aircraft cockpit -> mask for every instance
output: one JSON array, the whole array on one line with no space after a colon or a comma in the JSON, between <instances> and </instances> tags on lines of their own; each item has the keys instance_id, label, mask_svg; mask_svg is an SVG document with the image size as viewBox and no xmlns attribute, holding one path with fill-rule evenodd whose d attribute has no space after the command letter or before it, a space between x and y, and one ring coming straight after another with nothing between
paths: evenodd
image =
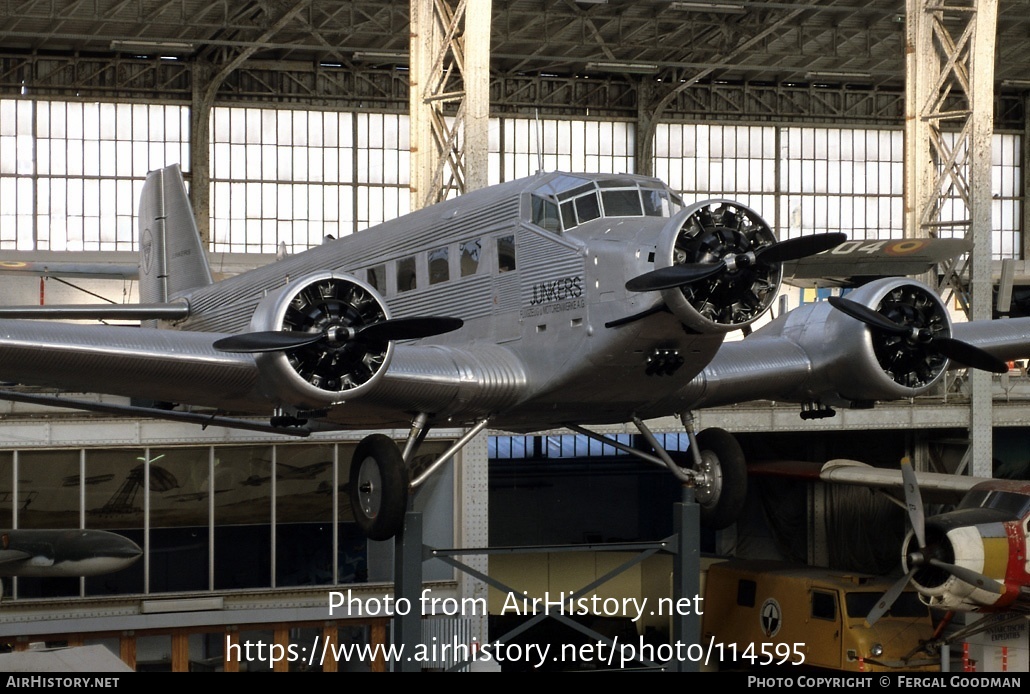
<instances>
[{"instance_id":1,"label":"aircraft cockpit","mask_svg":"<svg viewBox=\"0 0 1030 694\"><path fill-rule=\"evenodd\" d=\"M566 174L562 174L548 181L532 193L531 222L554 233L565 232L589 221L604 217L670 217L684 207L682 200L657 181L653 182L625 177L617 177L594 179Z\"/></svg>"},{"instance_id":2,"label":"aircraft cockpit","mask_svg":"<svg viewBox=\"0 0 1030 694\"><path fill-rule=\"evenodd\" d=\"M985 489L973 489L968 492L959 505L959 509L974 508L991 508L1000 510L1012 515L1013 518L1021 518L1030 516L1030 498L1026 494L1009 491Z\"/></svg>"}]
</instances>

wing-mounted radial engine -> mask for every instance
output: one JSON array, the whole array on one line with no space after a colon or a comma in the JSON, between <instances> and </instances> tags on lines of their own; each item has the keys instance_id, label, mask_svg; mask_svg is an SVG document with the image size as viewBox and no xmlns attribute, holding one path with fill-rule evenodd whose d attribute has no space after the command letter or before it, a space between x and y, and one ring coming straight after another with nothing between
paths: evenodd
<instances>
[{"instance_id":1,"label":"wing-mounted radial engine","mask_svg":"<svg viewBox=\"0 0 1030 694\"><path fill-rule=\"evenodd\" d=\"M278 407L315 410L355 397L371 388L384 375L392 357L394 340L419 338L455 330L463 324L460 319L436 317L401 318L391 319L384 300L370 285L353 277L326 272L299 278L261 300L251 322L252 332L218 340L213 346L223 351L254 353L269 399Z\"/></svg>"},{"instance_id":2,"label":"wing-mounted radial engine","mask_svg":"<svg viewBox=\"0 0 1030 694\"><path fill-rule=\"evenodd\" d=\"M822 363L821 374L833 380L837 391L845 400L866 401L905 398L922 394L941 379L950 360L968 367L1000 373L1008 369L1004 362L975 346L953 338L950 319L943 300L925 284L898 278L888 282L867 285L849 294L848 298L831 297L828 304L853 320L842 317L827 318L821 341L824 355L832 355L830 360L813 360ZM856 360L855 343L863 346Z\"/></svg>"},{"instance_id":3,"label":"wing-mounted radial engine","mask_svg":"<svg viewBox=\"0 0 1030 694\"><path fill-rule=\"evenodd\" d=\"M217 340L213 345L222 351L254 353L269 399L279 408L291 407L301 412L329 407L367 391L386 373L393 355L393 341L433 336L460 328L464 322L457 318L441 317L390 318L384 299L370 285L353 277L326 272L310 275L294 281L263 299L251 320L252 332ZM409 474L404 459L394 443L383 434L371 434L358 445L351 464L349 492L354 517L369 538L380 541L395 536L402 528L409 495ZM273 421L285 422L291 417L279 414Z\"/></svg>"},{"instance_id":4,"label":"wing-mounted radial engine","mask_svg":"<svg viewBox=\"0 0 1030 694\"><path fill-rule=\"evenodd\" d=\"M847 240L844 234L817 234L778 242L772 230L759 214L747 206L728 200L709 200L693 204L670 220L659 238L655 260L656 269L627 281L626 288L631 291L660 291L666 306L688 327L699 332L726 332L747 327L767 311L776 299L782 277L781 263L833 248Z\"/></svg>"}]
</instances>

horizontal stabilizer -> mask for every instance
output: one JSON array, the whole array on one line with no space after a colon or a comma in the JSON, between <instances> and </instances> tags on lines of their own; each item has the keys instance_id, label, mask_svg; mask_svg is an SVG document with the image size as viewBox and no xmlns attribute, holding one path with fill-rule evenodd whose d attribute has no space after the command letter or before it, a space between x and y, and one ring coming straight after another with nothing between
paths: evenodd
<instances>
[{"instance_id":1,"label":"horizontal stabilizer","mask_svg":"<svg viewBox=\"0 0 1030 694\"><path fill-rule=\"evenodd\" d=\"M189 308L186 303L178 302L165 303L135 304L92 304L21 306L0 307L0 319L33 319L56 320L88 319L105 320L172 320L183 319L189 316Z\"/></svg>"},{"instance_id":2,"label":"horizontal stabilizer","mask_svg":"<svg viewBox=\"0 0 1030 694\"><path fill-rule=\"evenodd\" d=\"M111 263L97 262L91 263L67 261L31 261L7 260L0 262L0 273L9 274L26 274L50 277L65 277L107 279L137 279L139 274L138 263Z\"/></svg>"}]
</instances>

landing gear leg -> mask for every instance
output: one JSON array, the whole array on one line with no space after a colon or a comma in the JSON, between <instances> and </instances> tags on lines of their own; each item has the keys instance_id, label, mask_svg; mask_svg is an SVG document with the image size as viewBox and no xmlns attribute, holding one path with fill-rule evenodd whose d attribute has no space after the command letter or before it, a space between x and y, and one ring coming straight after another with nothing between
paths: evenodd
<instances>
[{"instance_id":1,"label":"landing gear leg","mask_svg":"<svg viewBox=\"0 0 1030 694\"><path fill-rule=\"evenodd\" d=\"M366 437L359 443L351 462L349 492L354 518L365 535L371 540L386 540L401 533L411 491L417 489L431 474L459 451L486 426L489 420L481 420L411 480L409 466L429 431L428 416L420 414L414 421L403 454L392 439L382 434L373 434Z\"/></svg>"},{"instance_id":2,"label":"landing gear leg","mask_svg":"<svg viewBox=\"0 0 1030 694\"><path fill-rule=\"evenodd\" d=\"M695 435L692 415L685 413L680 417L690 439L694 464L693 468L698 474L699 482L695 490L695 497L700 506L702 524L718 531L733 524L742 512L746 501L747 483L746 461L742 449L732 434L720 428L709 428Z\"/></svg>"}]
</instances>

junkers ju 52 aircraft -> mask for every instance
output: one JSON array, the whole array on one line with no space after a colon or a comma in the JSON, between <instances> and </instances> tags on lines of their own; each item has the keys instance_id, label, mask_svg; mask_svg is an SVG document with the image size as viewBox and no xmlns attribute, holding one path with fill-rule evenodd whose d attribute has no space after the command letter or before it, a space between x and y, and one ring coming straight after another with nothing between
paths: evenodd
<instances>
[{"instance_id":1,"label":"junkers ju 52 aircraft","mask_svg":"<svg viewBox=\"0 0 1030 694\"><path fill-rule=\"evenodd\" d=\"M142 193L140 211L140 306L10 307L0 313L0 380L78 392L103 392L181 406L179 410L134 408L135 414L188 419L213 425L254 426L239 413L268 416L271 429L301 435L317 430L411 427L403 450L382 433L361 440L351 463L350 494L356 520L371 539L386 539L401 531L410 491L485 427L521 433L563 427L597 438L588 426L632 421L655 451L612 445L667 468L683 483L694 487L704 523L721 528L733 522L744 503L747 474L741 447L724 429L693 432L691 412L697 408L760 399L798 402L805 416L829 416L835 407L871 407L875 401L913 397L933 387L951 365L1005 371L1004 361L1030 356L1030 319L952 324L943 303L930 288L910 279L888 278L866 283L835 304L806 304L752 331L776 300L784 263L837 247L846 240L843 234L812 235L780 242L759 214L743 204L723 199L686 204L657 179L629 175L544 173L472 192L218 282L212 280L177 165L150 173ZM644 420L678 414L688 429L692 464L681 466L655 440ZM413 478L411 463L431 426L468 427L454 446ZM20 319L139 318L140 329ZM181 411L182 406L215 408L216 414ZM745 330L746 339L726 341L734 330Z\"/></svg>"}]
</instances>

